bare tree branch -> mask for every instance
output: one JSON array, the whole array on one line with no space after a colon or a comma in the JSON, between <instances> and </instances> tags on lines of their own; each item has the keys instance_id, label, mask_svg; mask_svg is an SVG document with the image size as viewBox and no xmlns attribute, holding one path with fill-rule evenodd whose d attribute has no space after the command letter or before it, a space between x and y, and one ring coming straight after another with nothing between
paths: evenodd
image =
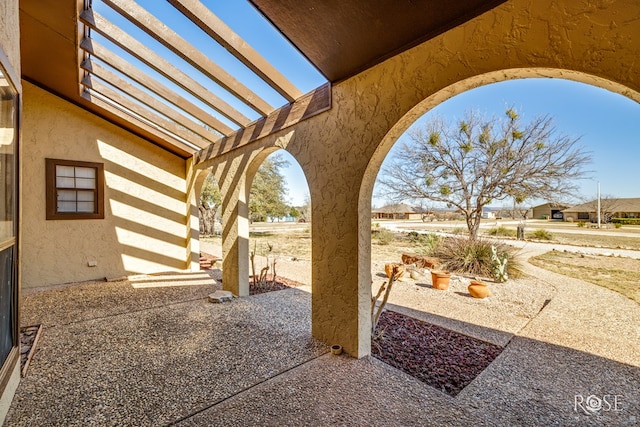
<instances>
[{"instance_id":1,"label":"bare tree branch","mask_svg":"<svg viewBox=\"0 0 640 427\"><path fill-rule=\"evenodd\" d=\"M476 238L483 207L496 200L514 199L517 204L527 199L538 198L554 199L575 194L579 179L585 178L584 166L591 161L590 155L578 145L579 139L559 134L550 116L540 116L524 124L515 111L510 108L502 118L483 119L478 113L470 111L454 125L441 118L435 118L423 127L410 131L408 139L381 174L380 182L385 196L390 200L397 202L413 199L425 199L446 204L460 210L465 217L471 238Z\"/></svg>"}]
</instances>

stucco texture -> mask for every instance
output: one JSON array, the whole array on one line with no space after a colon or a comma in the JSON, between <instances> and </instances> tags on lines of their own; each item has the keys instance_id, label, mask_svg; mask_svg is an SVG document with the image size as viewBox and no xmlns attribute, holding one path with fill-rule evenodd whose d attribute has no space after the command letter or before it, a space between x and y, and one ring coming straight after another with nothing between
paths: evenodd
<instances>
[{"instance_id":1,"label":"stucco texture","mask_svg":"<svg viewBox=\"0 0 640 427\"><path fill-rule=\"evenodd\" d=\"M241 291L248 276L246 237L246 187L251 185L251 167L265 150L284 148L294 156L306 175L312 202L312 289L313 295L312 316L314 336L330 344L341 344L349 354L360 357L370 353L370 217L372 188L382 161L397 138L420 116L446 99L478 86L509 79L533 77L565 78L596 85L640 101L640 77L635 64L640 56L640 4L635 0L586 2L547 0L512 0L469 22L388 60L332 88L332 110L256 142L200 164L200 168L213 168L224 196L224 213L223 248L226 268L233 268L233 275L225 276L224 287L235 292Z\"/></svg>"},{"instance_id":2,"label":"stucco texture","mask_svg":"<svg viewBox=\"0 0 640 427\"><path fill-rule=\"evenodd\" d=\"M19 17L19 0L3 0L0 4L0 45L10 62L16 75L20 75L20 68Z\"/></svg>"},{"instance_id":3,"label":"stucco texture","mask_svg":"<svg viewBox=\"0 0 640 427\"><path fill-rule=\"evenodd\" d=\"M22 287L26 288L103 278L111 278L140 273L183 270L188 268L190 258L186 252L190 223L186 201L186 162L179 158L83 110L24 81L23 136L22 162L24 173L22 189ZM104 163L105 176L105 218L86 220L45 220L45 178L44 167L46 158ZM88 262L96 262L96 266L90 267Z\"/></svg>"}]
</instances>

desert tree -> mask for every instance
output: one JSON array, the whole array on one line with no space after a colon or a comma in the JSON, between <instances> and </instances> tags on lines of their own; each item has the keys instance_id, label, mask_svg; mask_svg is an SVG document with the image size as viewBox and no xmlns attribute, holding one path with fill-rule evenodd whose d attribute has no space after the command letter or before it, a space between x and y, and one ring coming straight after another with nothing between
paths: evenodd
<instances>
[{"instance_id":1,"label":"desert tree","mask_svg":"<svg viewBox=\"0 0 640 427\"><path fill-rule=\"evenodd\" d=\"M222 202L221 195L213 174L209 174L205 179L200 195L199 206L200 233L207 235L213 234L214 230L215 219Z\"/></svg>"},{"instance_id":2,"label":"desert tree","mask_svg":"<svg viewBox=\"0 0 640 427\"><path fill-rule=\"evenodd\" d=\"M508 109L504 116L485 119L478 113L471 111L465 113L464 118L452 124L439 116L408 133L408 139L390 160L390 164L382 170L379 181L387 197L397 201L426 199L456 208L465 218L470 238L476 238L483 208L491 202L510 198L519 203L535 198L554 199L576 193L578 179L585 177L584 167L590 160L590 155L579 146L579 138L560 134L549 115L539 116L525 123L514 109Z\"/></svg>"}]
</instances>

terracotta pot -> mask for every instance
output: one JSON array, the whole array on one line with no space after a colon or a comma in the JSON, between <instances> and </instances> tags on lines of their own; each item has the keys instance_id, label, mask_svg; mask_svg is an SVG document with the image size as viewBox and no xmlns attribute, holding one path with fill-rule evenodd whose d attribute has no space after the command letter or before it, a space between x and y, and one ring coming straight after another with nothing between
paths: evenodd
<instances>
[{"instance_id":1,"label":"terracotta pot","mask_svg":"<svg viewBox=\"0 0 640 427\"><path fill-rule=\"evenodd\" d=\"M451 276L449 271L442 271L434 270L431 271L432 281L432 288L440 290L444 290L448 289L450 281L450 276Z\"/></svg>"},{"instance_id":2,"label":"terracotta pot","mask_svg":"<svg viewBox=\"0 0 640 427\"><path fill-rule=\"evenodd\" d=\"M468 291L471 296L475 298L483 298L491 296L491 292L485 283L480 281L472 280L468 287Z\"/></svg>"}]
</instances>

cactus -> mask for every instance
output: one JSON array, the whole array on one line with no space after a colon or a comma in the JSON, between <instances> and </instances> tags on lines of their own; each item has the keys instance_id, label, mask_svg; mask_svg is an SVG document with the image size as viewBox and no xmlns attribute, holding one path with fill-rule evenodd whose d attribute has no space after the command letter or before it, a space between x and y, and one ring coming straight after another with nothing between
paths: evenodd
<instances>
[{"instance_id":1,"label":"cactus","mask_svg":"<svg viewBox=\"0 0 640 427\"><path fill-rule=\"evenodd\" d=\"M492 262L493 260L492 270L494 278L498 283L506 282L508 279L507 267L508 255L505 253L500 256L498 255L496 246L491 246L492 256Z\"/></svg>"}]
</instances>

